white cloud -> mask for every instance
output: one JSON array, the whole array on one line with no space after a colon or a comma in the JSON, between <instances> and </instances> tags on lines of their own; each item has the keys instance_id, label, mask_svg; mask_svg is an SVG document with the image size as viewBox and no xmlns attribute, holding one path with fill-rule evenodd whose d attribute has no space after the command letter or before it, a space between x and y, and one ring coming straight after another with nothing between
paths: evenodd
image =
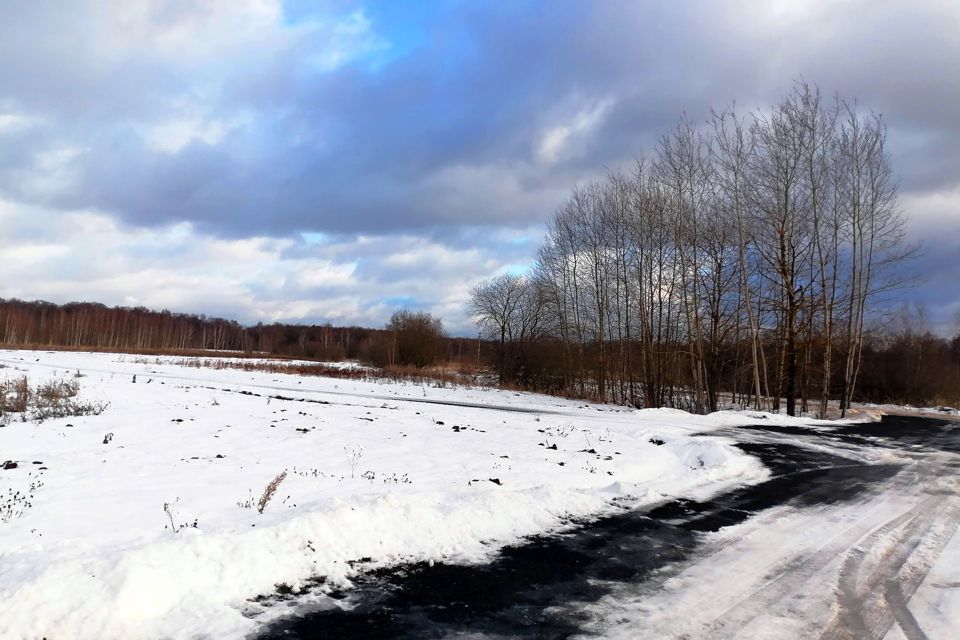
<instances>
[{"instance_id":1,"label":"white cloud","mask_svg":"<svg viewBox=\"0 0 960 640\"><path fill-rule=\"evenodd\" d=\"M601 123L614 104L614 99L603 99L581 108L571 115L552 125L544 132L539 140L536 151L537 158L545 164L552 164L578 156L582 153L582 147L589 137Z\"/></svg>"},{"instance_id":2,"label":"white cloud","mask_svg":"<svg viewBox=\"0 0 960 640\"><path fill-rule=\"evenodd\" d=\"M106 62L121 60L132 55L146 55L187 62L202 63L234 55L253 45L261 50L279 47L290 37L284 33L282 3L278 0L202 0L188 3L139 1L109 4L91 2L79 13L85 18L87 31L97 34L93 43L97 55Z\"/></svg>"},{"instance_id":3,"label":"white cloud","mask_svg":"<svg viewBox=\"0 0 960 640\"><path fill-rule=\"evenodd\" d=\"M22 193L41 201L49 195L61 192L70 188L77 183L77 164L87 149L71 145L59 145L48 148L42 148L33 153L32 166L21 168L20 173L19 188Z\"/></svg>"},{"instance_id":4,"label":"white cloud","mask_svg":"<svg viewBox=\"0 0 960 640\"><path fill-rule=\"evenodd\" d=\"M906 193L901 197L901 207L906 213L911 227L918 233L922 235L941 235L945 233L956 232L956 237L960 239L960 185L949 188L922 192Z\"/></svg>"},{"instance_id":5,"label":"white cloud","mask_svg":"<svg viewBox=\"0 0 960 640\"><path fill-rule=\"evenodd\" d=\"M119 65L142 59L152 64L178 68L197 76L212 76L211 71L242 73L251 65L260 64L291 52L304 55L320 71L330 71L360 55L386 47L386 42L372 32L372 25L362 10L339 13L319 11L306 20L287 21L282 0L199 0L192 2L156 2L148 0L137 0L118 3L89 2L78 14L85 32L90 34L91 55L104 66Z\"/></svg>"},{"instance_id":6,"label":"white cloud","mask_svg":"<svg viewBox=\"0 0 960 640\"><path fill-rule=\"evenodd\" d=\"M11 112L0 112L0 135L30 128L38 123L39 119L21 113Z\"/></svg>"},{"instance_id":7,"label":"white cloud","mask_svg":"<svg viewBox=\"0 0 960 640\"><path fill-rule=\"evenodd\" d=\"M200 116L191 116L187 115L147 125L144 131L144 137L149 147L156 150L168 153L176 153L186 146L196 141L209 145L216 145L232 130L243 125L248 119L236 116L230 120L206 119Z\"/></svg>"},{"instance_id":8,"label":"white cloud","mask_svg":"<svg viewBox=\"0 0 960 640\"><path fill-rule=\"evenodd\" d=\"M342 287L358 284L353 275L357 264L352 262L339 264L330 261L320 260L302 261L306 264L296 274L296 285L306 289L318 287Z\"/></svg>"},{"instance_id":9,"label":"white cloud","mask_svg":"<svg viewBox=\"0 0 960 640\"><path fill-rule=\"evenodd\" d=\"M356 10L335 21L314 19L308 22L304 28L309 29L312 38L323 38L326 44L318 51L307 57L308 61L317 72L329 72L359 56L389 48L389 43L374 33L370 21L362 10Z\"/></svg>"},{"instance_id":10,"label":"white cloud","mask_svg":"<svg viewBox=\"0 0 960 640\"><path fill-rule=\"evenodd\" d=\"M472 334L473 328L465 313L467 291L477 282L507 267L492 248L461 249L419 236L367 236L327 239L319 243L283 238L257 237L226 239L203 234L185 222L149 229L124 226L109 216L90 211L60 212L0 200L0 226L8 231L0 237L0 264L4 264L4 277L0 282L0 298L46 299L58 303L81 300L229 317L245 322L326 322L381 327L395 307L389 300L410 300L443 318L449 331Z\"/></svg>"}]
</instances>

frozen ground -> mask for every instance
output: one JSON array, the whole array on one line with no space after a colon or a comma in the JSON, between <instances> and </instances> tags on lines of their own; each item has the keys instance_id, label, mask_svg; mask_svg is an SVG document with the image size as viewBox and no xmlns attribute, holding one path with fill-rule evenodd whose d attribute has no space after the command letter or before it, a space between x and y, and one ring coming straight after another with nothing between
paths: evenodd
<instances>
[{"instance_id":1,"label":"frozen ground","mask_svg":"<svg viewBox=\"0 0 960 640\"><path fill-rule=\"evenodd\" d=\"M0 638L227 638L248 635L270 620L273 611L256 604L257 596L313 584L317 591L347 588L359 570L419 561L483 562L522 537L568 527L571 518L601 516L623 504L644 505L682 497L703 499L731 487L765 480L769 471L726 439L693 435L753 420L737 413L698 417L675 411L637 411L488 389L453 389L174 366L164 359L62 352L0 351L0 378L27 375L32 383L53 378L78 379L82 399L110 402L102 415L49 420L40 424L14 421L0 429L0 463L11 461L0 473L0 500L6 505L0 525ZM287 473L262 513L256 508L267 484ZM789 420L767 416L768 423L793 424Z\"/></svg>"}]
</instances>

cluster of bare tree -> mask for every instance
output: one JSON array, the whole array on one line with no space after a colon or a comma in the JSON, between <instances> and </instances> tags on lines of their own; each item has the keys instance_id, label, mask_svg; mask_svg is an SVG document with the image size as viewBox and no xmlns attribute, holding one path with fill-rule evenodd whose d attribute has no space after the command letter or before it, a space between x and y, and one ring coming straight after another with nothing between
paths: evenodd
<instances>
[{"instance_id":1,"label":"cluster of bare tree","mask_svg":"<svg viewBox=\"0 0 960 640\"><path fill-rule=\"evenodd\" d=\"M941 405L960 407L960 312L956 315L954 336L951 340L932 333L923 307L905 305L894 311L883 329L872 334L865 340L862 357L863 363L858 389L858 398L868 402L906 404L922 407Z\"/></svg>"},{"instance_id":2,"label":"cluster of bare tree","mask_svg":"<svg viewBox=\"0 0 960 640\"><path fill-rule=\"evenodd\" d=\"M398 310L383 329L276 323L244 327L235 321L190 314L151 310L144 308L109 307L96 303L72 303L61 305L40 301L0 300L0 346L64 347L142 352L233 351L329 361L360 360L381 366L394 365L423 367L441 360L475 365L479 346L476 339L446 337L440 319L424 312Z\"/></svg>"},{"instance_id":3,"label":"cluster of bare tree","mask_svg":"<svg viewBox=\"0 0 960 640\"><path fill-rule=\"evenodd\" d=\"M95 303L73 303L62 305L39 301L0 300L0 344L15 345L40 345L144 350L165 348L170 349L208 349L219 350L242 349L244 342L244 330L238 323L218 318L174 313L167 311L157 312L142 308L111 308Z\"/></svg>"},{"instance_id":4,"label":"cluster of bare tree","mask_svg":"<svg viewBox=\"0 0 960 640\"><path fill-rule=\"evenodd\" d=\"M576 187L551 220L531 276L506 275L481 284L472 293L471 310L478 323L499 346L498 365L502 380L579 393L640 406L681 406L700 412L717 410L721 391L741 405L777 409L826 411L829 398L847 408L857 385L868 313L881 294L897 285L897 266L910 252L901 246L904 219L897 207L897 187L885 148L886 128L879 114L863 114L842 98L823 99L818 88L801 83L775 107L741 116L733 108L716 113L701 127L684 119L647 158L637 160L630 170L611 173L605 181Z\"/></svg>"},{"instance_id":5,"label":"cluster of bare tree","mask_svg":"<svg viewBox=\"0 0 960 640\"><path fill-rule=\"evenodd\" d=\"M328 361L340 361L348 359L367 359L371 345L382 331L367 328L334 326L330 324L312 325L273 323L268 325L258 324L244 329L244 351L253 351L300 358Z\"/></svg>"},{"instance_id":6,"label":"cluster of bare tree","mask_svg":"<svg viewBox=\"0 0 960 640\"><path fill-rule=\"evenodd\" d=\"M0 344L11 345L50 346L141 351L172 351L205 350L254 352L330 360L362 357L377 330L349 327L334 327L328 324L315 326L275 324L244 327L235 321L190 314L151 310L144 308L107 307L97 303L72 303L61 305L40 301L0 300Z\"/></svg>"}]
</instances>

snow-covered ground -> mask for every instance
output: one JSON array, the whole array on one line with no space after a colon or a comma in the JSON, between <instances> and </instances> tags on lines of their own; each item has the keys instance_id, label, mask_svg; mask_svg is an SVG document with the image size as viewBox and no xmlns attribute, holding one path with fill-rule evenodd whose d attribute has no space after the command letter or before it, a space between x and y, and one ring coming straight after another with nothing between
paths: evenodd
<instances>
[{"instance_id":1,"label":"snow-covered ground","mask_svg":"<svg viewBox=\"0 0 960 640\"><path fill-rule=\"evenodd\" d=\"M960 409L953 407L946 406L926 407L916 407L909 405L901 405L860 403L855 406L865 409L870 409L878 411L882 413L917 414L933 415L946 417L955 416L960 416Z\"/></svg>"},{"instance_id":2,"label":"snow-covered ground","mask_svg":"<svg viewBox=\"0 0 960 640\"><path fill-rule=\"evenodd\" d=\"M482 561L524 536L564 528L571 519L605 514L623 504L650 504L680 496L703 498L737 484L761 481L769 472L723 439L699 437L694 434L747 421L746 416L730 412L703 417L672 410L641 411L483 388L438 388L428 385L353 381L177 366L171 360L122 355L58 352L2 351L0 380L27 375L31 383L60 378L79 381L81 399L110 403L104 413L35 423L15 421L0 429L0 459L17 465L0 471L0 499L8 505L0 524L0 638L241 638L270 617L251 600L284 584L296 589L311 578L324 577L328 587L347 587L359 569L415 560ZM282 476L275 494L260 514L258 505L268 483ZM789 422L787 418L766 415L766 421Z\"/></svg>"}]
</instances>

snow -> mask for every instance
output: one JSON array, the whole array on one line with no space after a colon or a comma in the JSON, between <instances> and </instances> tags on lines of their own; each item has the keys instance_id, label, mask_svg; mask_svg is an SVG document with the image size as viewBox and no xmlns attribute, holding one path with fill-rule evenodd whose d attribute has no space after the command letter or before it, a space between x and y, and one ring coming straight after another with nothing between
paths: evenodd
<instances>
[{"instance_id":1,"label":"snow","mask_svg":"<svg viewBox=\"0 0 960 640\"><path fill-rule=\"evenodd\" d=\"M922 554L931 557L926 561L932 566L909 602L910 609L918 620L922 621L924 631L929 638L949 638L957 636L957 631L960 626L960 535L957 535L957 523L960 519L960 508L955 497L960 495L960 479L953 475L942 487L950 495L954 496L952 513L949 513L946 530L941 537L946 543L940 552L921 547ZM896 625L886 636L887 640L899 640L906 637Z\"/></svg>"},{"instance_id":2,"label":"snow","mask_svg":"<svg viewBox=\"0 0 960 640\"><path fill-rule=\"evenodd\" d=\"M0 471L0 501L18 491L33 495L0 518L0 638L68 637L75 638L242 637L254 631L272 615L250 601L284 583L295 587L321 575L329 586L348 587L361 559L366 568L417 560L484 562L505 545L531 535L564 528L574 518L600 516L621 504L644 505L679 496L701 497L767 477L767 470L723 439L696 434L759 419L788 424L795 418L728 412L703 417L670 410L636 410L491 389L311 377L180 366L190 359L65 352L0 351L0 379L27 375L32 383L59 378L77 379L82 399L110 403L104 414L33 423L14 421L0 429L0 462L14 460L18 467ZM266 485L284 471L286 475L261 515L256 507Z\"/></svg>"},{"instance_id":3,"label":"snow","mask_svg":"<svg viewBox=\"0 0 960 640\"><path fill-rule=\"evenodd\" d=\"M766 510L741 523L704 536L694 558L667 568L644 584L623 584L578 612L586 637L624 639L640 637L731 638L883 637L892 640L910 637L956 638L960 613L960 480L955 476L960 457L950 452L897 452L865 447L859 451L838 448L835 453L855 456L875 464L895 462L905 468L888 483L853 500L809 507L788 504ZM861 628L841 628L862 616ZM918 634L905 631L914 628L923 630ZM816 446L812 439L803 446Z\"/></svg>"},{"instance_id":4,"label":"snow","mask_svg":"<svg viewBox=\"0 0 960 640\"><path fill-rule=\"evenodd\" d=\"M870 403L863 403L856 406L864 408L876 410L882 413L901 413L924 415L934 415L947 417L954 416L960 416L960 409L953 407L946 406L926 407L917 407L910 405L876 404Z\"/></svg>"}]
</instances>

